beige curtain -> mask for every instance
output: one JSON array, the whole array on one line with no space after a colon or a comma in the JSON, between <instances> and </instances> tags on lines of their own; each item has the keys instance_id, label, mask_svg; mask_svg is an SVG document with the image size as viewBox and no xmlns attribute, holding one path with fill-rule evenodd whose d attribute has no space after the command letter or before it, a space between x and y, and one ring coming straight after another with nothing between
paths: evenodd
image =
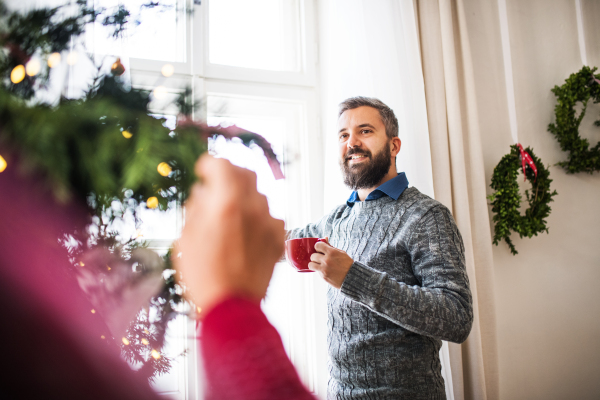
<instances>
[{"instance_id":1,"label":"beige curtain","mask_svg":"<svg viewBox=\"0 0 600 400\"><path fill-rule=\"evenodd\" d=\"M454 400L473 399L498 400L497 355L493 282L493 263L490 225L486 195L486 181L481 146L472 66L463 4L462 0L416 0L416 8L420 39L428 118L435 197L452 211L465 243L467 266L474 302L474 326L466 342L460 345L451 343L449 348Z\"/></svg>"}]
</instances>

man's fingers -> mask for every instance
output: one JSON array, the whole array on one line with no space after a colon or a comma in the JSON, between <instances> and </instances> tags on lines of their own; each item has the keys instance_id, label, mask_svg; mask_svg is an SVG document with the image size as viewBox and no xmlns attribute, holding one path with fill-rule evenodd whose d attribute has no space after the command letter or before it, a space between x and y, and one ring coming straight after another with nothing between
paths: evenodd
<instances>
[{"instance_id":1,"label":"man's fingers","mask_svg":"<svg viewBox=\"0 0 600 400\"><path fill-rule=\"evenodd\" d=\"M313 262L311 262L308 264L308 268L313 271L320 271L321 267L321 265L317 263Z\"/></svg>"},{"instance_id":2,"label":"man's fingers","mask_svg":"<svg viewBox=\"0 0 600 400\"><path fill-rule=\"evenodd\" d=\"M311 262L315 262L316 263L321 264L324 258L324 255L320 253L313 253L310 258Z\"/></svg>"},{"instance_id":3,"label":"man's fingers","mask_svg":"<svg viewBox=\"0 0 600 400\"><path fill-rule=\"evenodd\" d=\"M323 242L317 242L314 247L317 252L326 254L325 253L333 247L327 243Z\"/></svg>"}]
</instances>

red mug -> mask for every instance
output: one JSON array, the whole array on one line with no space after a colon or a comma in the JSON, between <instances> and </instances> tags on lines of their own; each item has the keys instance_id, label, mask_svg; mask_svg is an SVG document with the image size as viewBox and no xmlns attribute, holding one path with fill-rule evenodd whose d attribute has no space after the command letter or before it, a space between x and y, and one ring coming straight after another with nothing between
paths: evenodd
<instances>
[{"instance_id":1,"label":"red mug","mask_svg":"<svg viewBox=\"0 0 600 400\"><path fill-rule=\"evenodd\" d=\"M298 270L298 272L315 272L308 268L308 264L310 263L312 254L316 252L314 247L317 242L327 242L327 239L323 239L310 237L308 238L290 239L285 242L285 250L286 258L290 264Z\"/></svg>"}]
</instances>

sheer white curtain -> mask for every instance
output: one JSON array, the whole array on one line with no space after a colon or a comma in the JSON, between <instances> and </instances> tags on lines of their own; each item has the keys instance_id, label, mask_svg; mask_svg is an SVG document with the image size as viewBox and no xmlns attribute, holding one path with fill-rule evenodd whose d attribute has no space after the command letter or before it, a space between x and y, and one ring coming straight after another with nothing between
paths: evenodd
<instances>
[{"instance_id":1,"label":"sheer white curtain","mask_svg":"<svg viewBox=\"0 0 600 400\"><path fill-rule=\"evenodd\" d=\"M337 162L337 138L335 129L337 121L337 105L346 98L359 95L379 98L393 109L399 121L399 135L402 141L402 148L397 160L399 170L406 172L410 184L417 187L420 191L433 197L433 185L424 87L413 1L377 0L325 0L319 2L319 23L322 102L322 123L325 148L325 209L329 209L345 200L348 192L343 184Z\"/></svg>"},{"instance_id":2,"label":"sheer white curtain","mask_svg":"<svg viewBox=\"0 0 600 400\"><path fill-rule=\"evenodd\" d=\"M320 71L322 130L324 149L324 209L329 210L345 201L350 193L343 183L337 160L337 140L336 129L338 104L346 98L359 95L379 98L393 109L399 121L399 135L402 141L402 148L397 160L398 170L406 172L410 184L429 196L434 197L431 158L423 77L414 3L409 0L321 0L318 4L319 23ZM445 341L440 353L448 398L453 400L447 343Z\"/></svg>"}]
</instances>

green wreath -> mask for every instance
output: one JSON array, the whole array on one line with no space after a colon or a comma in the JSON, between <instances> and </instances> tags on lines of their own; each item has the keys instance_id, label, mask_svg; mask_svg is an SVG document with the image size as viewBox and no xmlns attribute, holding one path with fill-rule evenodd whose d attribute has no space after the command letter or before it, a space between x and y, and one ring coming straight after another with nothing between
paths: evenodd
<instances>
[{"instance_id":1,"label":"green wreath","mask_svg":"<svg viewBox=\"0 0 600 400\"><path fill-rule=\"evenodd\" d=\"M525 176L532 184L531 190L526 190L525 193L529 207L522 216L519 210L522 200L517 179L521 168L520 151L517 145L512 145L510 153L504 156L494 170L491 185L495 192L487 197L491 202L493 214L494 232L493 244L498 245L503 238L514 255L518 254L510 237L512 231L518 233L521 238L535 236L539 233L548 232L545 219L549 216L551 209L549 204L557 193L556 191L551 192L549 184L553 181L549 177L549 172L538 157L537 159L530 147L524 149L531 157L537 169L537 177L532 169L528 166L525 170Z\"/></svg>"},{"instance_id":2,"label":"green wreath","mask_svg":"<svg viewBox=\"0 0 600 400\"><path fill-rule=\"evenodd\" d=\"M555 123L549 124L548 129L557 139L562 150L569 153L568 161L558 162L569 174L580 172L592 173L600 170L600 142L591 148L588 140L580 137L579 132L579 126L585 115L587 106L590 99L595 103L600 103L600 76L593 74L598 69L585 66L578 72L570 75L562 86L555 86L551 91L556 95L558 103L555 107ZM583 103L583 109L577 117L575 105L579 102ZM594 124L600 127L600 119Z\"/></svg>"}]
</instances>

